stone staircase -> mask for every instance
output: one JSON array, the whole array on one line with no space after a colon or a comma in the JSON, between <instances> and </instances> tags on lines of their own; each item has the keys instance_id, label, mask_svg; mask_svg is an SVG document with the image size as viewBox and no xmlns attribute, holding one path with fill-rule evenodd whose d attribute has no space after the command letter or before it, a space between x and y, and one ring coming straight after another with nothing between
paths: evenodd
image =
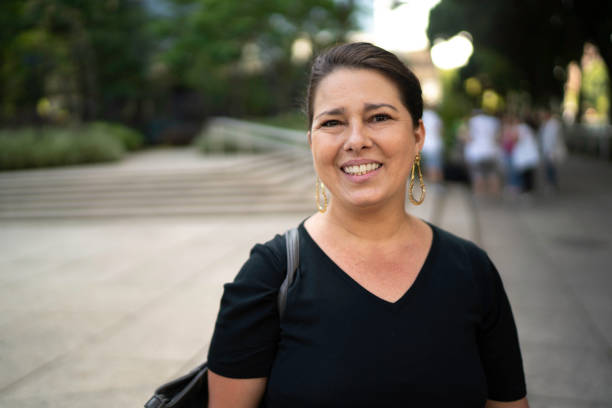
<instances>
[{"instance_id":1,"label":"stone staircase","mask_svg":"<svg viewBox=\"0 0 612 408\"><path fill-rule=\"evenodd\" d=\"M314 175L310 153L304 148L288 148L261 154L214 155L205 156L189 148L146 151L132 155L120 163L63 168L16 171L0 173L0 220L95 217L166 216L303 212L307 214L314 211Z\"/></svg>"}]
</instances>

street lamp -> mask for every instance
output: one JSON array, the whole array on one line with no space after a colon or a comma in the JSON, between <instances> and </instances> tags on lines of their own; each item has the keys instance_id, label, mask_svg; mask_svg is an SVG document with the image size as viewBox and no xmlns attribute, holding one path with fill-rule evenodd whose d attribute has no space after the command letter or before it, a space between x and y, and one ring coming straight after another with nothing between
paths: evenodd
<instances>
[{"instance_id":1,"label":"street lamp","mask_svg":"<svg viewBox=\"0 0 612 408\"><path fill-rule=\"evenodd\" d=\"M460 33L445 41L439 41L434 44L431 49L430 52L433 64L438 68L444 70L450 70L459 68L466 65L473 52L473 47L470 34L466 32L460 32Z\"/></svg>"}]
</instances>

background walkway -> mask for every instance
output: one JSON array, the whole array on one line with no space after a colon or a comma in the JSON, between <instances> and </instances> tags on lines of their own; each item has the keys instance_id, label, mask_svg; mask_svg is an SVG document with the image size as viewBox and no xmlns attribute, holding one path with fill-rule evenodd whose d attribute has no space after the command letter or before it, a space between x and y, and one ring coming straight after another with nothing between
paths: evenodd
<instances>
[{"instance_id":1,"label":"background walkway","mask_svg":"<svg viewBox=\"0 0 612 408\"><path fill-rule=\"evenodd\" d=\"M25 407L141 407L156 385L194 366L205 357L224 281L231 280L253 246L298 223L313 212L313 177L306 154L287 153L258 156L234 156L203 159L190 149L141 153L117 165L0 173L0 406ZM443 191L431 189L425 204L411 212L483 245L500 270L512 302L519 329L532 407L612 407L612 295L611 253L612 169L608 163L572 158L562 170L562 192L555 196L539 196L527 201L474 202L465 187L453 184Z\"/></svg>"}]
</instances>

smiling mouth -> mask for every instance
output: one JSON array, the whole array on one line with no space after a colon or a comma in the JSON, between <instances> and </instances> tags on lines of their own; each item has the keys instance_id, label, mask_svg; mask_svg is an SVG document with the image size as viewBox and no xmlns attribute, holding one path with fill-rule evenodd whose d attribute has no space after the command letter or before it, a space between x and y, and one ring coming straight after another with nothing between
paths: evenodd
<instances>
[{"instance_id":1,"label":"smiling mouth","mask_svg":"<svg viewBox=\"0 0 612 408\"><path fill-rule=\"evenodd\" d=\"M382 164L376 163L369 163L367 164L357 165L342 167L342 171L347 174L352 175L358 175L358 176L367 174L376 170L382 166Z\"/></svg>"}]
</instances>

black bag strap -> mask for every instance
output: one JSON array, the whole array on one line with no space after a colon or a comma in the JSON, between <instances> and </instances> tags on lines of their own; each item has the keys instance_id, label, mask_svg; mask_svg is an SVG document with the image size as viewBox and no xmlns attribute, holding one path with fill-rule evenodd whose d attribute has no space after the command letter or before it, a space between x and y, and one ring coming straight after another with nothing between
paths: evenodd
<instances>
[{"instance_id":1,"label":"black bag strap","mask_svg":"<svg viewBox=\"0 0 612 408\"><path fill-rule=\"evenodd\" d=\"M288 289L293 282L297 268L299 264L299 233L297 228L288 229L285 234L287 257L287 272L285 278L280 287L278 298L278 308L280 317L282 318L284 314L286 306Z\"/></svg>"}]
</instances>

